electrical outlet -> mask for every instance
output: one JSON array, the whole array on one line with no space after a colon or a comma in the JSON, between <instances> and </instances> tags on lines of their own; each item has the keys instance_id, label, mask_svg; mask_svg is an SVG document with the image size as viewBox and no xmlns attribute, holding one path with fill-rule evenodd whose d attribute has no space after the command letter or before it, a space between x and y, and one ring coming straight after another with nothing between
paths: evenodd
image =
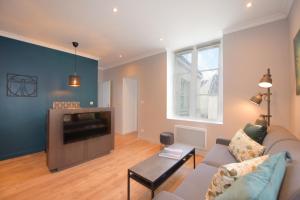
<instances>
[{"instance_id":1,"label":"electrical outlet","mask_svg":"<svg viewBox=\"0 0 300 200\"><path fill-rule=\"evenodd\" d=\"M93 103L95 102L91 101L89 102L90 106L93 106L95 104Z\"/></svg>"}]
</instances>

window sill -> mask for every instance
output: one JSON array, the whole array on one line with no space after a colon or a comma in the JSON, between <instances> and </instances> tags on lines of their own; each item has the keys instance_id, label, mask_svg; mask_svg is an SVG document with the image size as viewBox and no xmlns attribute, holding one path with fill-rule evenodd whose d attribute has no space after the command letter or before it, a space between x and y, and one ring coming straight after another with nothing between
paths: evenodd
<instances>
[{"instance_id":1,"label":"window sill","mask_svg":"<svg viewBox=\"0 0 300 200\"><path fill-rule=\"evenodd\" d=\"M193 119L187 118L173 117L169 117L168 115L167 119L172 120L180 121L195 122L201 123L212 124L222 125L223 123L223 121L216 121L201 119Z\"/></svg>"}]
</instances>

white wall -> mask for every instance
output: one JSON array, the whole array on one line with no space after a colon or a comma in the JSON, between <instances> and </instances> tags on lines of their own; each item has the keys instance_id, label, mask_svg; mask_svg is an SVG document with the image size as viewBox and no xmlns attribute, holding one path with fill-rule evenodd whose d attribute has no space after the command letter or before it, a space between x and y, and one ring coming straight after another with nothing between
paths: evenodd
<instances>
[{"instance_id":1,"label":"white wall","mask_svg":"<svg viewBox=\"0 0 300 200\"><path fill-rule=\"evenodd\" d=\"M292 130L299 139L300 137L300 125L299 121L300 117L300 96L297 96L296 93L295 66L294 53L294 49L293 40L295 37L300 28L300 0L295 0L291 12L289 16L289 33L290 37L289 41L290 47L290 74L291 80L290 78L291 90L291 128Z\"/></svg>"},{"instance_id":2,"label":"white wall","mask_svg":"<svg viewBox=\"0 0 300 200\"><path fill-rule=\"evenodd\" d=\"M139 111L139 136L154 142L159 142L159 134L163 131L173 131L174 125L179 124L207 128L208 130L208 136L207 140L209 149L214 144L217 137L223 137L228 138L232 137L237 130L243 127L246 123L255 121L259 114L263 113L264 103L260 108L249 102L249 98L259 91L263 91L257 85L258 81L266 71L269 66L271 69L274 83L272 90L272 124L278 124L290 129L290 110L289 106L290 100L289 45L288 23L287 20L283 20L245 30L225 35L223 39L224 95L224 124L221 125L171 120L166 119L166 102L167 94L166 85L167 81L166 64L166 53L156 55L104 71L104 79L113 80L113 105L116 109L116 128L118 131L121 123L120 118L121 110L120 105L122 82L122 77L135 77L139 82L139 92L140 96Z\"/></svg>"}]
</instances>

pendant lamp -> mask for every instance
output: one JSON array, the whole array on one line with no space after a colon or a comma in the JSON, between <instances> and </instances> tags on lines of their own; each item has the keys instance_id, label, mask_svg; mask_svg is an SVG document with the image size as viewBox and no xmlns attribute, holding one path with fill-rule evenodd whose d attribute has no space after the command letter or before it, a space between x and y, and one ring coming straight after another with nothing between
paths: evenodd
<instances>
[{"instance_id":1,"label":"pendant lamp","mask_svg":"<svg viewBox=\"0 0 300 200\"><path fill-rule=\"evenodd\" d=\"M69 75L68 85L72 87L79 87L80 85L80 76L78 76L76 72L77 66L77 53L76 48L78 47L79 43L77 42L72 42L73 45L75 50L75 54L74 59L75 57L74 66L74 73L73 75Z\"/></svg>"}]
</instances>

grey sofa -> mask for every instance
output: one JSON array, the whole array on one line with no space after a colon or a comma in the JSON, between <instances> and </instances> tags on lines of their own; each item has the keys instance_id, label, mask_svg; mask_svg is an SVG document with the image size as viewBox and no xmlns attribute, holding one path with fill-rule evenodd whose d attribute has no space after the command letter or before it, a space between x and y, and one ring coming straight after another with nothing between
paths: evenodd
<instances>
[{"instance_id":1,"label":"grey sofa","mask_svg":"<svg viewBox=\"0 0 300 200\"><path fill-rule=\"evenodd\" d=\"M166 192L164 191L158 194L154 199L157 200L204 200L206 192L213 176L216 173L219 166L233 162L237 162L228 150L227 147L230 141L223 139L217 139L216 143L209 152L208 152L203 161L183 182L174 193ZM288 151L292 157L292 161L287 166L285 177L282 183L281 189L278 198L280 200L300 200L300 141L287 130L278 126L272 126L263 143L266 148L265 154L275 154L282 151Z\"/></svg>"}]
</instances>

